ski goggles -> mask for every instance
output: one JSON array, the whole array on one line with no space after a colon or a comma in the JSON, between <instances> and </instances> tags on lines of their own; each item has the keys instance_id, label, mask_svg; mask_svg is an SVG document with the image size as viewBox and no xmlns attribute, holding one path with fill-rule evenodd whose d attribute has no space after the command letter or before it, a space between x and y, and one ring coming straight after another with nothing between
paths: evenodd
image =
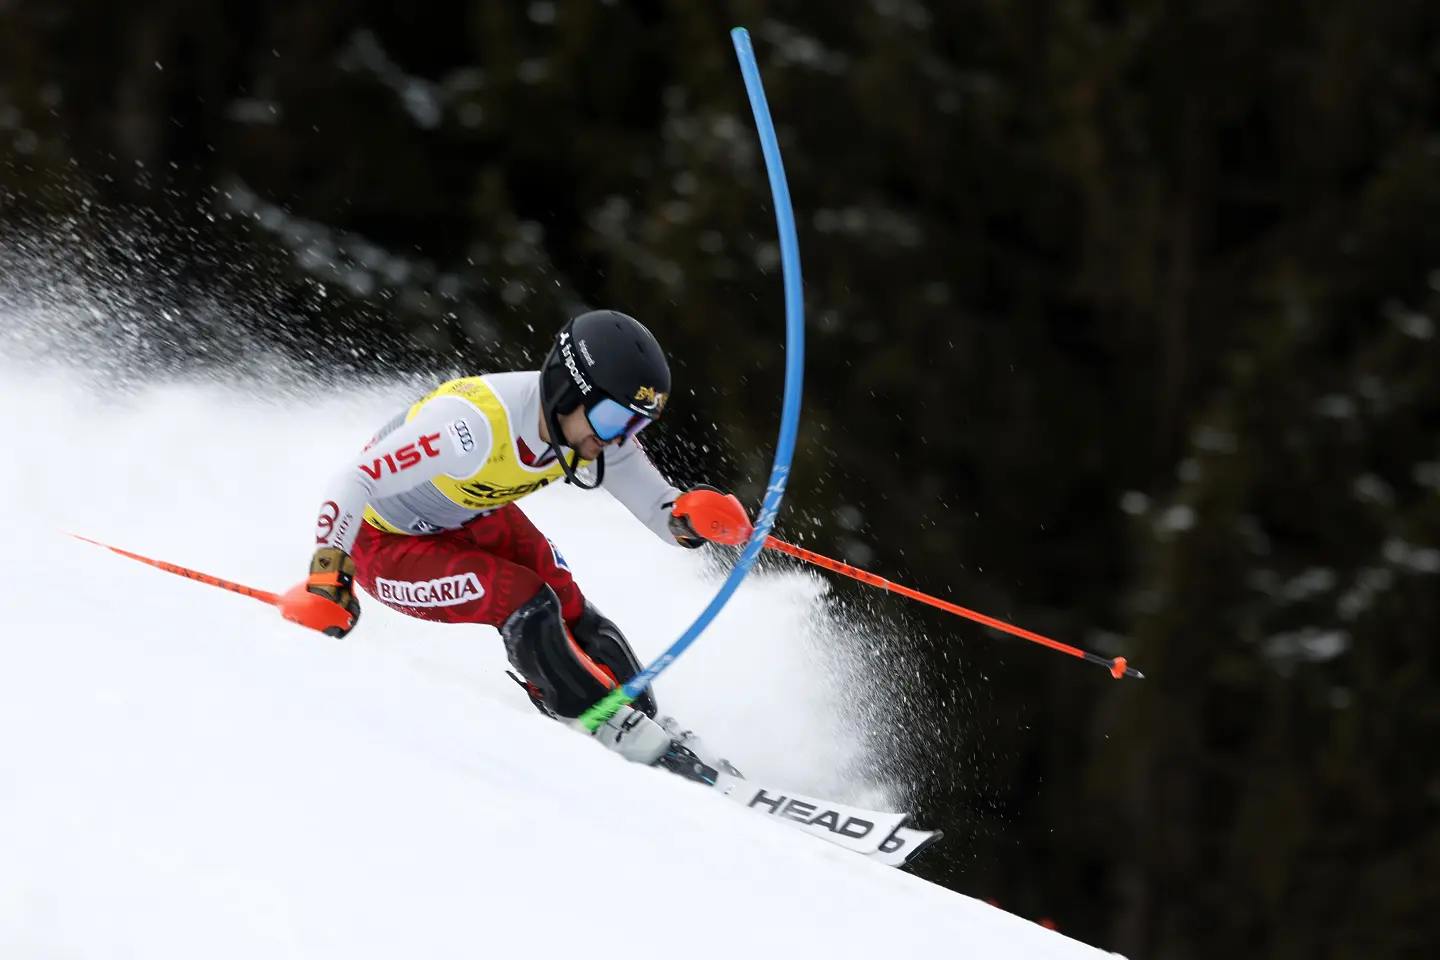
<instances>
[{"instance_id":1,"label":"ski goggles","mask_svg":"<svg viewBox=\"0 0 1440 960\"><path fill-rule=\"evenodd\" d=\"M601 400L586 411L586 417L597 438L603 442L608 443L620 438L628 440L634 437L653 421L648 417L636 413L629 408L607 397Z\"/></svg>"}]
</instances>

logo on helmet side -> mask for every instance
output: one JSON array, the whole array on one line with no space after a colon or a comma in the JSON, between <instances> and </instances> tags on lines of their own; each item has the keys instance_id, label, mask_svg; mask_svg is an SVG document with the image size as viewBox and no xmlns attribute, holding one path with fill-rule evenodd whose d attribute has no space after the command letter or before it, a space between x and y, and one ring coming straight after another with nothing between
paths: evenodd
<instances>
[{"instance_id":1,"label":"logo on helmet side","mask_svg":"<svg viewBox=\"0 0 1440 960\"><path fill-rule=\"evenodd\" d=\"M645 408L644 412L657 414L662 411L668 395L649 386L642 386L636 392L633 399L638 404Z\"/></svg>"},{"instance_id":2,"label":"logo on helmet side","mask_svg":"<svg viewBox=\"0 0 1440 960\"><path fill-rule=\"evenodd\" d=\"M588 395L591 391L591 386L579 370L571 343L571 335L567 332L562 332L560 336L561 342L561 352L567 369L583 395Z\"/></svg>"}]
</instances>

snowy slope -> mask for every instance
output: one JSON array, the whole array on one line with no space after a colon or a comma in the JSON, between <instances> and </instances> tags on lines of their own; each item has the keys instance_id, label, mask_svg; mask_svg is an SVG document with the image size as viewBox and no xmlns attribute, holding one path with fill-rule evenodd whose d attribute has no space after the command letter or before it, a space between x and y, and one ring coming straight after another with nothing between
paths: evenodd
<instances>
[{"instance_id":1,"label":"snowy slope","mask_svg":"<svg viewBox=\"0 0 1440 960\"><path fill-rule=\"evenodd\" d=\"M0 490L7 548L0 552L0 958L362 958L580 955L586 949L643 957L845 957L926 948L929 956L1077 958L1103 954L993 908L773 824L674 776L629 765L535 713L507 678L497 636L486 628L420 625L368 601L359 631L338 642L287 625L264 605L170 576L59 535L67 529L273 590L301 577L319 484L411 390L391 384L350 399L273 400L274 384L173 384L118 392L100 376L26 373L0 357L0 397L9 413ZM705 638L660 681L660 701L755 776L861 803L881 796L845 771L863 752L860 732L842 722L852 693L844 650L827 646L816 578L799 573L751 578ZM676 636L712 595L717 579L700 558L661 545L604 495L551 488L524 505L558 543L584 586L649 658Z\"/></svg>"}]
</instances>

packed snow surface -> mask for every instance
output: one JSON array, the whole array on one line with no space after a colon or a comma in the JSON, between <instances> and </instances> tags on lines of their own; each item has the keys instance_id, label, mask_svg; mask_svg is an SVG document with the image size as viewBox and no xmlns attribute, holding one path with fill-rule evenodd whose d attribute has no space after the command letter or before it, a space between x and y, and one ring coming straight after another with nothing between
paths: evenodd
<instances>
[{"instance_id":1,"label":"packed snow surface","mask_svg":"<svg viewBox=\"0 0 1440 960\"><path fill-rule=\"evenodd\" d=\"M68 530L266 589L281 590L303 576L322 483L413 390L413 385L375 384L348 395L234 380L118 385L101 375L26 368L0 357L0 397L9 413L0 495L6 514L0 597L0 958L24 958L428 958L620 955L681 958L903 956L1073 958L1103 954L997 909L783 827L672 775L632 765L534 712L508 677L498 636L487 627L425 625L367 599L359 629L335 641L283 622L267 605L175 577L61 535ZM806 570L753 575L705 636L658 683L659 701L754 776L837 799L884 804L886 788L863 781L864 731L845 719L860 686L825 626L822 581ZM556 542L591 597L627 630L643 658L653 657L688 625L714 592L720 574L701 557L662 544L605 495L551 487L523 505Z\"/></svg>"}]
</instances>

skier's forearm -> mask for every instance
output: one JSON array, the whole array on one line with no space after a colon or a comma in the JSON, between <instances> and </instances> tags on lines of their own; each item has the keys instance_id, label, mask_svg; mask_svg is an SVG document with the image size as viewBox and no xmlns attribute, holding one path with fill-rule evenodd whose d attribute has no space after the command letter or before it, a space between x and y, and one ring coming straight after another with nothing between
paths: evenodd
<instances>
[{"instance_id":1,"label":"skier's forearm","mask_svg":"<svg viewBox=\"0 0 1440 960\"><path fill-rule=\"evenodd\" d=\"M606 451L607 471L604 488L619 501L638 519L665 542L680 545L670 527L670 506L682 493L667 481L634 440L612 451Z\"/></svg>"},{"instance_id":2,"label":"skier's forearm","mask_svg":"<svg viewBox=\"0 0 1440 960\"><path fill-rule=\"evenodd\" d=\"M364 510L370 499L370 487L358 477L356 467L348 467L326 485L326 498L322 501L317 516L314 542L316 547L336 547L348 553L351 549L358 533Z\"/></svg>"}]
</instances>

